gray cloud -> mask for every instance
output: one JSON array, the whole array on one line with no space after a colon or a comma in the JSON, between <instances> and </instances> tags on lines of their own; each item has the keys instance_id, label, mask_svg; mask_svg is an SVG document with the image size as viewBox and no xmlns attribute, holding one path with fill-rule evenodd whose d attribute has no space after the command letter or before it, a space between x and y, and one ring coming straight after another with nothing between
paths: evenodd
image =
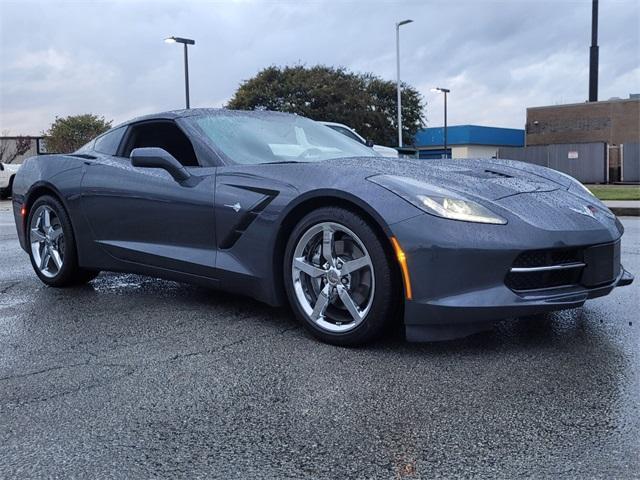
<instances>
[{"instance_id":1,"label":"gray cloud","mask_svg":"<svg viewBox=\"0 0 640 480\"><path fill-rule=\"evenodd\" d=\"M442 99L429 89L436 85L450 88L450 124L475 123L522 128L526 106L585 101L587 94L591 2L587 0L569 1L371 1L153 1L0 1L0 130L37 135L57 116L93 112L118 122L139 114L183 107L182 53L179 46L161 42L168 35L191 36L198 43L189 50L192 106L222 106L233 94L239 83L267 65L325 64L374 73L388 79L395 79L395 20L413 18L415 23L402 27L402 79L420 89L428 102L427 117L431 126L442 123ZM600 1L600 98L640 93L640 8L637 0Z\"/></svg>"}]
</instances>

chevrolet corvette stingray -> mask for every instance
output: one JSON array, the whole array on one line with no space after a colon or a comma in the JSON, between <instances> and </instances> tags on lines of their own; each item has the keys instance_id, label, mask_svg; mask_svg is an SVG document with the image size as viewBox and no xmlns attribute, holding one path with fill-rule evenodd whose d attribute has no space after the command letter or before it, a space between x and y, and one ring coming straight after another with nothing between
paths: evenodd
<instances>
[{"instance_id":1,"label":"chevrolet corvette stingray","mask_svg":"<svg viewBox=\"0 0 640 480\"><path fill-rule=\"evenodd\" d=\"M578 181L558 171L520 162L488 159L428 160L383 158L371 149L314 121L292 114L204 109L192 109L144 116L113 128L73 153L31 157L19 169L13 184L13 209L20 242L40 280L51 287L64 287L90 281L101 271L130 272L203 285L250 296L274 306L289 303L296 316L315 337L332 344L355 345L372 341L392 323L402 321L408 341L444 340L463 336L488 328L493 320L577 307L634 280L620 264L620 244L623 228L617 218Z\"/></svg>"}]
</instances>

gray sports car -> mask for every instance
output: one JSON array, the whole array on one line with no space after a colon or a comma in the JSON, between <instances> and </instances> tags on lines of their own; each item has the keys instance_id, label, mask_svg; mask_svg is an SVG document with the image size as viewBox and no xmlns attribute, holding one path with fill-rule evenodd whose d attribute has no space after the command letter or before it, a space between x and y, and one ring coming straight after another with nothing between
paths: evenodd
<instances>
[{"instance_id":1,"label":"gray sports car","mask_svg":"<svg viewBox=\"0 0 640 480\"><path fill-rule=\"evenodd\" d=\"M364 344L382 333L388 325L403 320L408 341L442 340L463 336L487 328L494 320L582 306L586 300L608 294L614 287L631 284L633 277L620 265L620 243L623 227L613 214L575 179L553 170L519 162L487 159L426 161L382 158L371 149L307 118L281 113L194 109L145 116L115 127L72 154L31 157L23 164L14 181L13 207L20 241L41 281L57 288L90 281L102 270L130 272L205 285L251 296L272 305L290 304L297 317L319 340L342 345Z\"/></svg>"}]
</instances>

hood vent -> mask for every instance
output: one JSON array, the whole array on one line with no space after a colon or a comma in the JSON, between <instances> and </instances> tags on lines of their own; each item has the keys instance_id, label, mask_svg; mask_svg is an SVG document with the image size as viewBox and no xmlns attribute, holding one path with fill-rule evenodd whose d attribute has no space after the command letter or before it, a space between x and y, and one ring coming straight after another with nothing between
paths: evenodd
<instances>
[{"instance_id":1,"label":"hood vent","mask_svg":"<svg viewBox=\"0 0 640 480\"><path fill-rule=\"evenodd\" d=\"M456 173L477 179L505 179L514 178L512 175L494 170L486 169L469 169L464 171L457 171Z\"/></svg>"},{"instance_id":2,"label":"hood vent","mask_svg":"<svg viewBox=\"0 0 640 480\"><path fill-rule=\"evenodd\" d=\"M485 169L484 172L489 175L494 176L505 178L513 178L512 176L505 173L499 172L493 170Z\"/></svg>"}]
</instances>

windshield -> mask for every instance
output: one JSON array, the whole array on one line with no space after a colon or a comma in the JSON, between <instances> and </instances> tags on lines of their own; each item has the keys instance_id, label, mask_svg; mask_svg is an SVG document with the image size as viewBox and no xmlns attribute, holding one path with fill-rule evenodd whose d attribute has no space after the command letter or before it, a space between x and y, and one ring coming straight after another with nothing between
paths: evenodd
<instances>
[{"instance_id":1,"label":"windshield","mask_svg":"<svg viewBox=\"0 0 640 480\"><path fill-rule=\"evenodd\" d=\"M323 125L303 117L291 115L268 114L228 111L188 118L219 151L235 163L244 164L295 162L311 162L346 157L379 156L375 151Z\"/></svg>"}]
</instances>

